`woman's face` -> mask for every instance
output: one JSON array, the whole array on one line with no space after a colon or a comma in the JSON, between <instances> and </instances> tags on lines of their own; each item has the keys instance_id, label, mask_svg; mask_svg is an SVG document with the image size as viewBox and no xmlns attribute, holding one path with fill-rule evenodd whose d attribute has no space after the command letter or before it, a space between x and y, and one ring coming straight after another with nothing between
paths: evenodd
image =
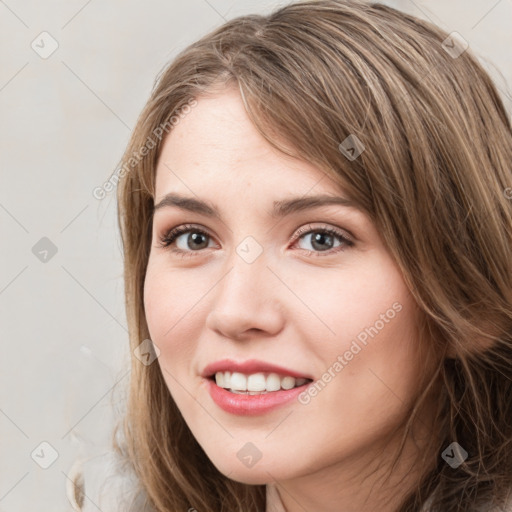
<instances>
[{"instance_id":1,"label":"woman's face","mask_svg":"<svg viewBox=\"0 0 512 512\"><path fill-rule=\"evenodd\" d=\"M404 420L405 410L414 399L421 364L416 330L417 308L398 270L369 217L353 206L333 203L296 209L292 206L314 196L343 197L341 189L319 169L277 152L260 136L247 117L238 91L229 89L213 98L199 98L196 106L173 128L165 141L157 169L152 243L144 289L145 310L151 338L160 351L158 362L170 392L194 436L218 470L235 480L255 485L369 465L387 434ZM228 359L232 362L219 368L237 373L233 379L224 378L225 389L202 375L214 373L206 366ZM166 248L159 243L171 229L183 226L190 231L181 234ZM248 380L252 390L270 389L264 395L241 393ZM299 390L270 391L275 383L280 389L299 384ZM301 386L293 375L312 379ZM250 360L258 360L253 366L233 367ZM183 198L181 207L170 197L168 193ZM289 207L277 208L290 200L300 200ZM266 368L259 363L277 365L279 369Z\"/></svg>"}]
</instances>

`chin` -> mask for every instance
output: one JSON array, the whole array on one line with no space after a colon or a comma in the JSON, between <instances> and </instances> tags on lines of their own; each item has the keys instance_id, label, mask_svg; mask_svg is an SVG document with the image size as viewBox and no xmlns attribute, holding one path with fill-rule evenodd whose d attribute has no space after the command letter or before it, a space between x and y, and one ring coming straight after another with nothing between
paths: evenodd
<instances>
[{"instance_id":1,"label":"chin","mask_svg":"<svg viewBox=\"0 0 512 512\"><path fill-rule=\"evenodd\" d=\"M231 480L241 483L251 485L265 485L272 481L273 481L274 474L269 475L266 471L261 471L253 472L254 468L250 469L242 470L238 469L234 471L225 473L223 472L224 476L225 476Z\"/></svg>"},{"instance_id":2,"label":"chin","mask_svg":"<svg viewBox=\"0 0 512 512\"><path fill-rule=\"evenodd\" d=\"M238 460L236 454L234 454L235 459L235 463L230 462L223 460L221 464L216 464L212 461L219 472L228 478L234 481L250 485L264 485L275 480L286 480L293 477L286 468L279 467L274 460L269 460L265 463L262 458L251 467L246 467L244 463Z\"/></svg>"}]
</instances>

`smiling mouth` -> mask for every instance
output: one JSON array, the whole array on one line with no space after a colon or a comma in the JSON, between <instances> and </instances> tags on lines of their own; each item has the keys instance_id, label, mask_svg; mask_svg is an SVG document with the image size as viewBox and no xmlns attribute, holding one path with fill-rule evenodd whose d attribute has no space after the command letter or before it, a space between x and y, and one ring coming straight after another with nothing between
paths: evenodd
<instances>
[{"instance_id":1,"label":"smiling mouth","mask_svg":"<svg viewBox=\"0 0 512 512\"><path fill-rule=\"evenodd\" d=\"M259 372L254 374L248 375L237 372L218 372L206 378L214 382L217 386L225 390L234 394L255 395L260 395L274 393L281 391L285 391L307 385L312 382L312 379L306 378L297 378L289 376L284 376L271 372Z\"/></svg>"}]
</instances>

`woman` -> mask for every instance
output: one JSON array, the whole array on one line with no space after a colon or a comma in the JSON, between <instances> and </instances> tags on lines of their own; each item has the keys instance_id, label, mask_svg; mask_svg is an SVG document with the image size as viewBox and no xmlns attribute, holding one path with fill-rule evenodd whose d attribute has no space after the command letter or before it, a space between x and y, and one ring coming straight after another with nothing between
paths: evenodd
<instances>
[{"instance_id":1,"label":"woman","mask_svg":"<svg viewBox=\"0 0 512 512\"><path fill-rule=\"evenodd\" d=\"M116 177L125 263L126 302L133 353L130 396L117 455L141 484L133 510L206 511L483 511L506 506L512 482L512 210L512 136L510 122L494 85L460 37L388 7L345 0L319 0L290 4L267 16L245 16L230 21L181 52L160 77L138 121Z\"/></svg>"}]
</instances>

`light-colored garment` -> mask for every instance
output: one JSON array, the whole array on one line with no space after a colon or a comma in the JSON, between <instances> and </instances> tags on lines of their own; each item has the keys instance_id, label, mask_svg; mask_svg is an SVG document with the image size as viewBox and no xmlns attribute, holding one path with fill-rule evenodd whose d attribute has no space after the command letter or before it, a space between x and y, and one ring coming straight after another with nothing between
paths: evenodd
<instances>
[{"instance_id":1,"label":"light-colored garment","mask_svg":"<svg viewBox=\"0 0 512 512\"><path fill-rule=\"evenodd\" d=\"M266 489L266 494L267 504L265 512L287 512L283 504L278 492L277 487L273 484L267 484ZM489 506L481 508L480 512L512 512L512 499L508 505L505 509L501 508L496 508ZM425 503L420 512L429 512L432 498Z\"/></svg>"},{"instance_id":2,"label":"light-colored garment","mask_svg":"<svg viewBox=\"0 0 512 512\"><path fill-rule=\"evenodd\" d=\"M68 487L68 498L73 506L73 510L83 512L122 512L154 512L147 504L143 493L138 492L139 486L135 475L121 465L119 457L112 452L106 452L97 456L77 461L69 476L70 480L74 474L80 473L83 478L85 496L82 497L82 507L80 508L71 491L72 485Z\"/></svg>"}]
</instances>

